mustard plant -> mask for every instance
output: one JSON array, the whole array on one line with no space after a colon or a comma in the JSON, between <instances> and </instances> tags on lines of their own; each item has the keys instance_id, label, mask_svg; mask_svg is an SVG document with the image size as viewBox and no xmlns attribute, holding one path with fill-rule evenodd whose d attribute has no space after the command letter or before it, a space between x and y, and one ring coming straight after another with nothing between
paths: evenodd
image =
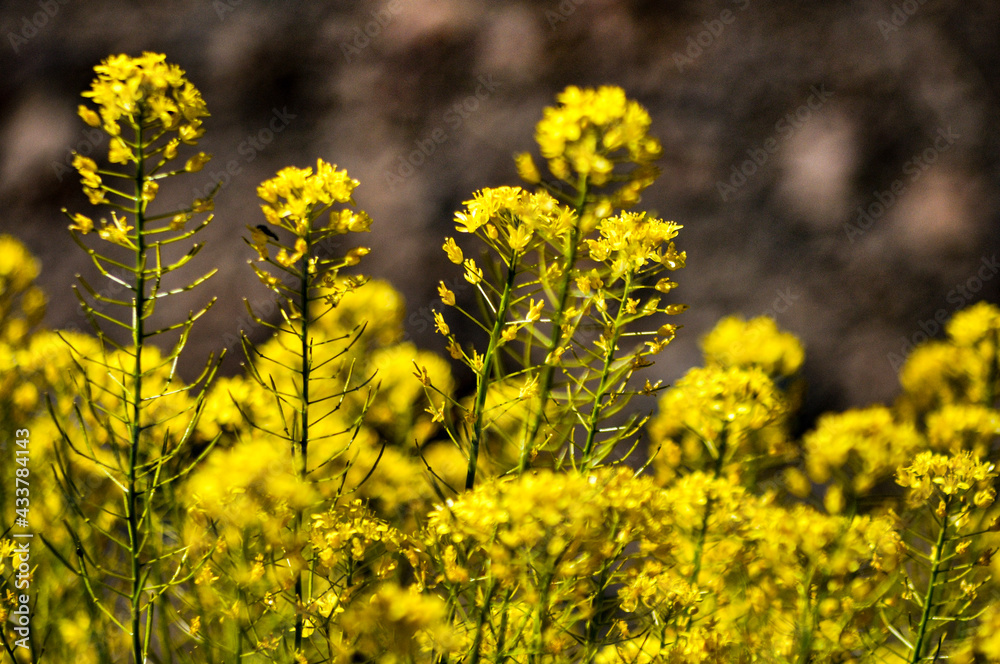
<instances>
[{"instance_id":1,"label":"mustard plant","mask_svg":"<svg viewBox=\"0 0 1000 664\"><path fill-rule=\"evenodd\" d=\"M685 256L672 243L681 226L640 213L614 211L637 204L640 192L655 179L660 144L648 135L650 120L647 112L619 88L581 89L571 86L558 96L559 106L546 109L537 129L538 144L553 177L544 179L530 154L516 156L520 176L539 190L535 193L514 186L480 190L455 217L457 231L475 235L488 250L485 265L466 257L453 237L443 245L450 262L463 266L464 278L481 297L481 316L459 307L454 292L442 282L438 290L444 303L457 309L488 336L484 350L459 344L441 313L435 313L436 329L447 338L449 354L469 367L476 377L476 393L471 403L454 403L456 414L437 410L453 441L469 455L465 489L474 487L481 454L492 435L499 470L522 473L544 452L551 467L599 467L613 451L636 439L644 419L634 415L609 425L634 394L655 390L651 383L639 388L631 380L675 336L675 325L649 326L638 322L657 313L680 314L684 305L661 305L661 296L675 286L666 273L684 266ZM522 426L514 433L494 425L512 408L521 408Z\"/></svg>"},{"instance_id":2,"label":"mustard plant","mask_svg":"<svg viewBox=\"0 0 1000 664\"><path fill-rule=\"evenodd\" d=\"M994 463L982 461L970 451L950 455L939 455L927 451L918 454L912 463L899 470L896 481L908 490L907 501L911 510L906 527L911 536L908 550L910 561L905 568L905 589L901 596L905 603L906 625L887 623L887 629L901 641L897 654L912 664L926 660L934 661L942 657L945 641L966 631L963 624L983 608L980 592L989 577L983 568L996 549L984 546L975 539L993 527L984 517L997 496L993 483L996 476Z\"/></svg>"},{"instance_id":3,"label":"mustard plant","mask_svg":"<svg viewBox=\"0 0 1000 664\"><path fill-rule=\"evenodd\" d=\"M234 460L256 445L255 459L274 459L274 454L284 455L292 470L279 511L286 512L287 526L277 523L254 555L260 555L264 569L277 590L260 595L262 611L246 615L247 622L228 643L238 658L248 636L253 647L269 650L274 644L254 637L257 622L277 599L291 608L292 624L288 637L278 639L281 651L289 658L302 656L309 631L308 607L315 604L314 584L317 559L309 544L310 511L322 501L334 506L344 493L352 461L337 465L337 458L349 459L361 430L361 421L374 393L370 375L357 375L350 351L364 330L363 323L341 335L331 336L317 323L332 312L344 296L365 283L365 277L340 275L342 269L356 265L369 250L359 246L338 257L333 251L347 232L367 232L372 219L363 211L353 211L352 193L359 183L334 165L318 160L315 168L286 167L257 188L266 224L251 226L248 241L258 256L249 264L262 283L276 294L279 318L275 323L258 316L246 301L253 321L274 331L273 341L260 348L243 335L248 371L260 394L270 403L266 420L234 401L255 434L232 453ZM349 396L363 391L361 408L346 417L340 412ZM202 506L211 493L196 484L193 489ZM269 464L261 465L261 472L281 473L284 466ZM245 553L248 540L241 536ZM259 480L276 484L262 475Z\"/></svg>"},{"instance_id":4,"label":"mustard plant","mask_svg":"<svg viewBox=\"0 0 1000 664\"><path fill-rule=\"evenodd\" d=\"M108 166L101 167L92 159L77 154L73 161L90 202L111 212L96 224L87 214L70 213L72 238L86 252L101 275L125 292L116 297L80 278L84 293L77 292L84 315L91 321L101 343L97 355L70 343L79 374L79 400L73 407L73 418L61 418L50 404L69 454L60 456L56 468L72 518L65 521L74 546L67 549L52 545L55 555L82 580L90 599L108 621L127 635L131 662L148 662L157 613L168 617L170 589L190 580L204 560L191 560L166 516L174 502L172 486L189 473L203 453L190 449L190 438L202 410L204 392L219 364L210 356L200 376L187 386L176 376L176 366L195 321L207 311L213 301L176 323L158 322L153 317L161 300L189 291L208 279L216 270L178 286L166 285L204 246L196 243L178 258L170 259L170 253L206 227L212 215L189 227L194 218L212 210L212 198L200 199L179 209L155 210L153 204L164 180L200 170L210 157L201 151L178 163L181 145L194 145L203 133L202 120L208 113L200 94L177 66L166 62L164 56L148 53L138 57L112 56L99 65L90 90L82 94L97 105L98 111L81 104L80 118L109 135ZM94 503L75 477L78 466L91 464L117 487L116 507ZM152 342L172 334L177 337L172 349L162 355ZM92 247L82 239L94 231L102 243ZM129 341L118 341L123 331Z\"/></svg>"},{"instance_id":5,"label":"mustard plant","mask_svg":"<svg viewBox=\"0 0 1000 664\"><path fill-rule=\"evenodd\" d=\"M441 311L433 318L451 356L476 377L470 394L456 394L447 360L403 340L404 303L392 285L347 274L368 250L339 250L348 233L367 230L371 220L351 200L357 181L321 159L314 169L286 168L259 187L265 223L249 225L255 275L277 295L275 308L251 307L251 319L274 334L258 345L243 337L248 372L214 381L214 362L189 386L174 369L199 309L182 322L155 322L153 307L161 298L190 290L210 275L167 287L200 246L171 261L167 256L208 222L187 226L211 207L211 197L172 212L151 211L162 179L201 168L208 156L198 153L171 171L180 147L199 138L205 110L196 91L162 55L103 62L81 117L111 134L108 168L80 156L75 160L89 199L110 209L110 221L70 214L74 237L113 286L100 290L83 280L82 309L96 324L97 337L40 328L45 297L33 284L38 266L18 243L0 238L0 394L0 417L12 428L29 425L38 444L31 463L54 468L60 492L40 473L32 513L49 525L44 539L76 581L32 568L34 633L29 654L15 649L10 617L17 603L7 490L0 522L0 644L11 661L317 662L613 663L995 661L1000 654L997 472L1000 309L982 302L954 315L943 338L917 347L900 370L902 393L895 403L827 414L798 439L792 425L802 394L803 345L769 319L725 318L701 340L705 361L668 387L642 380L641 373L677 332L660 318L684 309L662 301L687 257L673 245L680 226L631 209L655 178L659 144L648 135L650 116L618 88L566 89L536 127L546 177L528 154L516 155L517 171L530 186L479 190L455 216L457 232L443 247L478 297L478 311L442 281L440 298L477 328L479 337L461 341ZM638 413L631 396L659 394L654 414ZM634 470L618 464L642 438L648 443ZM172 332L178 339L164 352L149 342ZM85 237L94 230L105 243L93 249Z\"/></svg>"}]
</instances>

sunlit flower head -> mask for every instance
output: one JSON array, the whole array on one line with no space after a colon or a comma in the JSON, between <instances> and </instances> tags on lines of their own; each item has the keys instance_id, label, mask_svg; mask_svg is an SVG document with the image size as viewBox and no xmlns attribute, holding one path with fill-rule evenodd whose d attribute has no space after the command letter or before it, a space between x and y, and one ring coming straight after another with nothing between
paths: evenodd
<instances>
[{"instance_id":1,"label":"sunlit flower head","mask_svg":"<svg viewBox=\"0 0 1000 664\"><path fill-rule=\"evenodd\" d=\"M97 103L101 126L113 137L121 136L120 124L124 122L142 129L153 128L163 131L176 131L183 142L192 144L203 134L201 118L209 115L201 94L185 77L185 73L178 65L166 63L166 55L147 52L137 58L122 54L110 57L94 68L98 76L92 82L91 89L82 94ZM81 105L80 114L84 121L94 126L97 118L92 110ZM112 141L112 147L120 150L122 146Z\"/></svg>"},{"instance_id":2,"label":"sunlit flower head","mask_svg":"<svg viewBox=\"0 0 1000 664\"><path fill-rule=\"evenodd\" d=\"M557 96L558 106L546 108L536 128L536 137L542 157L548 160L549 169L556 178L576 184L579 177L586 177L593 185L601 186L617 180L625 182L616 194L616 202L622 207L629 207L638 201L639 193L651 184L657 173L653 164L661 155L662 149L658 140L649 136L650 115L637 101L627 99L624 90L618 87L606 86L595 89L570 86ZM537 169L524 157L518 157L519 172L529 182L537 177ZM632 164L632 169L615 169L620 165Z\"/></svg>"}]
</instances>

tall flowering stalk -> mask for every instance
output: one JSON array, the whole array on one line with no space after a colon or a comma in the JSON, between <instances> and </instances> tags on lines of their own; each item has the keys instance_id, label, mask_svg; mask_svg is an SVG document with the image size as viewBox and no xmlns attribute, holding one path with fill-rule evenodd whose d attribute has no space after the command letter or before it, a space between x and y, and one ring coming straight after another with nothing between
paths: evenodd
<instances>
[{"instance_id":1,"label":"tall flowering stalk","mask_svg":"<svg viewBox=\"0 0 1000 664\"><path fill-rule=\"evenodd\" d=\"M366 390L372 376L357 377L346 352L356 343L364 326L355 327L346 337L328 338L315 327L320 318L330 313L344 295L365 283L365 277L341 277L342 268L357 265L369 249L361 247L349 250L344 256L331 256L341 234L368 231L372 220L364 211L353 211L352 193L359 183L334 165L318 160L315 168L286 167L257 188L267 225L252 226L249 243L258 252L258 262L266 264L268 269L250 263L261 282L277 294L281 319L276 323L267 322L248 309L257 322L273 329L282 349L278 355L265 355L244 336L244 344L252 377L269 393L282 420L282 430L268 432L289 444L297 481L304 486L333 480L338 487L328 498L335 504L341 494L350 464L336 474L328 472L334 457L348 454L373 391L369 390L362 412L342 428L330 425L348 394ZM290 569L295 579L291 600L294 609L293 644L285 650L301 655L306 635L306 607L312 600L312 572L317 564L309 550L305 505L298 504L291 525L291 542L284 553L300 561ZM323 444L319 454L310 455L312 445ZM277 255L271 256L272 247L278 247Z\"/></svg>"},{"instance_id":2,"label":"tall flowering stalk","mask_svg":"<svg viewBox=\"0 0 1000 664\"><path fill-rule=\"evenodd\" d=\"M673 246L679 225L639 213L612 215L615 208L633 206L658 172L652 163L660 154L659 142L648 136L649 115L617 87L585 91L572 86L558 96L560 106L546 109L537 131L538 142L553 177L545 182L530 155L518 155L516 164L523 179L540 187L536 194L514 186L483 189L456 214L456 230L476 236L487 247L487 264L466 257L453 237L443 245L450 261L463 266L465 280L477 288L483 307L481 317L458 307L455 293L442 282L439 289L443 302L456 307L488 336L484 351L461 346L441 314L434 314L438 331L447 338L449 353L469 366L476 375L476 393L470 404L457 404L459 414L447 427L452 439L469 454L466 489L474 487L482 452L493 439L493 461L499 471L523 472L541 452L547 454L556 468L566 465L600 466L617 447L639 434L642 418L629 418L610 427L606 425L637 392L653 392L654 386L635 387L630 379L675 336L675 325L636 325L648 316L683 312L684 305L661 305L660 298L676 285L665 274L684 266L685 255ZM632 337L646 340L624 350L620 347ZM514 414L522 425L511 427L501 423ZM447 417L445 410L433 407L439 420Z\"/></svg>"},{"instance_id":3,"label":"tall flowering stalk","mask_svg":"<svg viewBox=\"0 0 1000 664\"><path fill-rule=\"evenodd\" d=\"M127 634L131 658L136 664L148 661L157 608L162 616L170 612L165 593L191 579L203 561L189 561L185 547L168 543L177 538L164 516L170 510L171 485L188 474L200 456L187 445L202 410L204 392L219 364L211 357L195 383L184 386L174 372L194 323L214 301L175 323L153 322L155 308L163 299L191 290L215 273L215 269L181 286L167 287L163 280L186 265L204 245L194 243L184 255L171 262L165 255L208 226L211 215L192 227L190 221L213 208L211 196L176 210L152 210L163 180L200 170L210 157L200 152L178 163L181 145L193 146L203 133L202 118L209 115L200 94L177 66L165 62L165 56L147 53L139 57L113 56L95 68L97 77L85 95L99 107L79 106L81 119L109 134L108 166L102 168L92 159L77 154L73 160L91 204L104 206L111 214L97 223L81 213L70 214L72 236L112 287L100 291L81 277L80 305L102 341L100 354L96 357L74 347L81 376L80 399L74 409L76 422L57 421L65 443L75 456L62 455L58 469L61 485L75 518L66 522L75 545L73 554L52 549L83 580L90 598L108 620ZM117 487L120 503L116 510L93 502L74 475L82 467L102 473ZM163 356L151 342L171 333L178 337L172 349ZM103 243L92 248L82 237L94 232ZM121 331L129 336L127 344L116 341ZM124 289L125 297L113 297L107 293Z\"/></svg>"},{"instance_id":4,"label":"tall flowering stalk","mask_svg":"<svg viewBox=\"0 0 1000 664\"><path fill-rule=\"evenodd\" d=\"M989 561L995 549L982 547L978 540L987 530L984 526L984 517L996 498L993 482L997 476L994 465L969 452L940 456L929 451L920 453L911 464L898 470L896 482L908 490L908 504L913 511L908 525L910 562L903 580L909 629L901 630L901 621L886 626L901 642L904 660L912 664L940 659L943 643L964 631L963 626L982 608L981 589L990 578L983 568Z\"/></svg>"}]
</instances>

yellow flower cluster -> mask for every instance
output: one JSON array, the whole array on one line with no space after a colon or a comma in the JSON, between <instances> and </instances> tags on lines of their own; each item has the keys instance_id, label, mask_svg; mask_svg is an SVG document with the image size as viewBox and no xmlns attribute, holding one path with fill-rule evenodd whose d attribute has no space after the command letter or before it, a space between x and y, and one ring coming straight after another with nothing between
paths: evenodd
<instances>
[{"instance_id":1,"label":"yellow flower cluster","mask_svg":"<svg viewBox=\"0 0 1000 664\"><path fill-rule=\"evenodd\" d=\"M825 483L833 479L839 489L853 496L865 493L878 483L890 479L897 468L926 447L925 441L911 424L897 422L888 408L876 406L871 408L821 416L815 430L806 434L803 440L806 467L811 478L816 482Z\"/></svg>"},{"instance_id":2,"label":"yellow flower cluster","mask_svg":"<svg viewBox=\"0 0 1000 664\"><path fill-rule=\"evenodd\" d=\"M361 500L356 499L342 508L335 507L324 513L312 515L311 539L321 562L328 567L332 567L340 562L345 555L356 561L364 561L367 549L377 544L382 544L390 551L400 548L403 538L402 534L390 525L374 516L363 504Z\"/></svg>"},{"instance_id":3,"label":"yellow flower cluster","mask_svg":"<svg viewBox=\"0 0 1000 664\"><path fill-rule=\"evenodd\" d=\"M647 217L645 212L633 213L624 211L621 215L602 219L598 227L600 238L587 240L591 258L597 261L610 261L611 277L616 280L626 274L640 274L647 263L654 262L671 271L685 267L686 252L677 250L673 241L682 227L674 222L661 220L654 217ZM660 292L668 292L675 284L664 278L656 287Z\"/></svg>"},{"instance_id":4,"label":"yellow flower cluster","mask_svg":"<svg viewBox=\"0 0 1000 664\"><path fill-rule=\"evenodd\" d=\"M44 311L37 263L17 241L0 235L0 418L9 431L31 428L32 522L55 524L36 562L53 552L88 581L57 573L32 576L39 598L33 619L52 633L50 657L87 663L146 657L125 626L130 617L151 634L147 651L208 661L371 662L507 661L513 663L868 662L891 654L912 662L947 657L964 664L996 659L1000 568L995 466L1000 432L1000 308L982 303L953 316L945 340L919 346L900 374L904 392L897 405L827 414L798 442L789 435L804 353L801 343L768 318L726 318L701 340L705 361L663 392L652 419L628 406L630 395L658 393L660 382L636 388L632 375L675 335L676 325L640 330L642 318L684 310L659 301L677 285L664 275L687 261L674 244L680 225L627 210L654 175L660 145L648 136L649 116L619 88L567 89L538 125L540 151L558 182L546 182L530 155L517 156L517 171L541 190L501 187L480 190L455 216L456 228L486 243L493 264L468 257L452 237L443 251L480 296L483 316L468 315L458 292L442 282L437 293L490 337L486 350L460 347L443 315L427 317L476 376L472 395L456 394L449 363L405 340L403 297L387 283L337 274L368 251L328 259L322 243L331 236L367 230L372 220L351 199L358 182L331 164L281 170L258 189L267 223L251 227L249 242L278 276L256 271L279 296L279 307L253 319L276 333L258 346L245 341L251 365L246 375L186 385L174 373L191 321L138 336L181 330L182 342L169 354L78 334L35 330ZM157 172L200 134L205 104L177 67L149 53L139 58L116 56L102 64L90 93L101 113L81 107L84 120L111 133L110 161L135 165L135 193L116 192L94 160L78 155L74 162L94 204L121 194L128 203L100 222L72 214L73 237L96 230L105 240L140 251L132 277L148 285L184 263L160 264L157 236L212 208L211 195L180 211L144 217L163 176L200 170L209 157L201 152L172 173ZM14 607L11 540L0 539L0 620ZM647 433L651 475L629 469L618 458ZM160 597L169 631L147 623ZM138 600L122 590L139 581ZM0 504L14 497L0 482Z\"/></svg>"},{"instance_id":5,"label":"yellow flower cluster","mask_svg":"<svg viewBox=\"0 0 1000 664\"><path fill-rule=\"evenodd\" d=\"M20 345L28 341L28 333L41 322L45 315L47 299L43 291L34 284L40 268L38 261L20 241L8 235L0 235L0 340L13 345Z\"/></svg>"},{"instance_id":6,"label":"yellow flower cluster","mask_svg":"<svg viewBox=\"0 0 1000 664\"><path fill-rule=\"evenodd\" d=\"M774 379L791 377L798 372L804 361L804 349L801 343L793 334L781 331L774 319L764 316L746 320L738 316L730 316L719 321L711 331L702 338L700 342L707 366L736 367L758 366Z\"/></svg>"},{"instance_id":7,"label":"yellow flower cluster","mask_svg":"<svg viewBox=\"0 0 1000 664\"><path fill-rule=\"evenodd\" d=\"M994 464L981 460L969 451L953 455L941 455L930 452L922 452L915 457L910 465L900 468L896 477L897 484L910 490L908 498L911 505L916 506L927 503L931 498L937 496L964 502L969 494L975 491L972 501L976 507L984 508L992 504L996 496L995 491L990 483L997 475Z\"/></svg>"},{"instance_id":8,"label":"yellow flower cluster","mask_svg":"<svg viewBox=\"0 0 1000 664\"><path fill-rule=\"evenodd\" d=\"M287 450L268 436L241 441L231 449L217 449L191 476L185 485L184 500L193 518L187 540L198 550L208 549L216 539L221 539L230 547L237 547L255 533L260 532L269 548L275 547L279 550L295 550L300 543L289 540L286 527L298 511L309 508L318 502L318 495L312 483L299 479Z\"/></svg>"},{"instance_id":9,"label":"yellow flower cluster","mask_svg":"<svg viewBox=\"0 0 1000 664\"><path fill-rule=\"evenodd\" d=\"M600 570L610 558L620 555L625 545L632 541L642 542L645 549L670 547L668 514L660 492L649 478L636 477L628 470L602 470L590 475L544 471L533 472L514 479L496 480L483 484L438 508L429 515L428 528L432 541L442 546L462 547L466 565L488 565L492 576L512 588L520 585L527 592L541 590L536 572L542 569L554 579L575 579L581 582ZM469 571L474 578L481 571L474 569Z\"/></svg>"},{"instance_id":10,"label":"yellow flower cluster","mask_svg":"<svg viewBox=\"0 0 1000 664\"><path fill-rule=\"evenodd\" d=\"M477 232L506 259L513 252L523 254L540 240L556 243L567 234L576 222L576 215L570 210L560 205L557 200L545 192L531 193L519 187L503 186L483 189L475 193L472 199L464 202L464 210L455 213L456 228L459 232L473 234ZM452 239L448 238L446 250L452 262L462 263L462 255Z\"/></svg>"},{"instance_id":11,"label":"yellow flower cluster","mask_svg":"<svg viewBox=\"0 0 1000 664\"><path fill-rule=\"evenodd\" d=\"M682 467L693 469L729 468L733 470L753 464L755 457L777 457L787 453L784 437L778 432L767 433L768 428L781 423L786 414L786 404L782 394L763 370L754 365L745 369L713 367L693 368L660 398L658 415L648 424L652 452L663 446L653 462L662 481Z\"/></svg>"},{"instance_id":12,"label":"yellow flower cluster","mask_svg":"<svg viewBox=\"0 0 1000 664\"><path fill-rule=\"evenodd\" d=\"M1000 370L998 366L998 337L1000 326L1000 308L988 303L980 303L956 313L946 326L949 340L927 342L917 347L906 360L900 372L900 381L904 390L897 407L903 414L912 419L948 404L976 404L991 407L1000 391Z\"/></svg>"},{"instance_id":13,"label":"yellow flower cluster","mask_svg":"<svg viewBox=\"0 0 1000 664\"><path fill-rule=\"evenodd\" d=\"M448 595L479 604L490 597L497 598L483 615L486 623L474 628L466 622L469 640L480 641L483 653L508 654L521 662L524 653L543 653L562 661L575 661L585 653L571 634L601 629L595 621L605 619L595 604L620 580L620 569L633 557L652 559L665 556L671 548L672 515L664 494L650 479L634 475L631 471L603 469L590 473L538 471L516 477L485 482L430 512L425 536L430 556L437 568L437 582Z\"/></svg>"},{"instance_id":14,"label":"yellow flower cluster","mask_svg":"<svg viewBox=\"0 0 1000 664\"><path fill-rule=\"evenodd\" d=\"M366 599L355 602L339 619L343 633L340 657L337 661L348 662L361 660L381 664L403 664L407 662L429 662L432 652L445 653L455 650L460 643L448 622L448 611L445 602L436 596L422 593L417 586L402 587L392 582L381 583Z\"/></svg>"},{"instance_id":15,"label":"yellow flower cluster","mask_svg":"<svg viewBox=\"0 0 1000 664\"><path fill-rule=\"evenodd\" d=\"M92 99L99 107L98 114L83 105L78 111L85 122L94 127L102 126L111 137L110 160L118 164L135 158L121 136L120 124L123 120L135 128L156 128L159 132L176 131L180 140L185 143L194 143L204 132L201 119L209 115L201 94L185 77L185 72L177 65L166 63L166 55L147 52L137 58L122 54L110 57L94 68L98 76L92 83L91 89L82 95Z\"/></svg>"},{"instance_id":16,"label":"yellow flower cluster","mask_svg":"<svg viewBox=\"0 0 1000 664\"><path fill-rule=\"evenodd\" d=\"M1000 328L1000 309L995 305L985 302L979 302L965 309L958 311L947 324L946 330L952 342L959 346L974 347L986 342L993 344L992 351L995 356L997 350L996 346Z\"/></svg>"},{"instance_id":17,"label":"yellow flower cluster","mask_svg":"<svg viewBox=\"0 0 1000 664\"><path fill-rule=\"evenodd\" d=\"M957 453L964 450L973 452L981 458L992 457L994 442L1000 433L1000 414L995 409L973 404L948 404L928 414L926 418L926 435L932 450L944 453Z\"/></svg>"},{"instance_id":18,"label":"yellow flower cluster","mask_svg":"<svg viewBox=\"0 0 1000 664\"><path fill-rule=\"evenodd\" d=\"M593 89L570 86L557 95L558 107L546 107L536 129L536 137L542 157L548 161L549 170L557 178L578 186L581 179L599 187L612 182L625 180L626 184L613 196L614 207L629 207L637 202L641 191L650 185L657 175L652 163L661 156L662 148L658 141L647 134L651 123L648 112L637 102L628 99L621 88L609 86ZM528 182L540 181L538 170L528 155L522 155L518 157L518 172ZM637 167L627 173L616 172L616 165L632 163Z\"/></svg>"},{"instance_id":19,"label":"yellow flower cluster","mask_svg":"<svg viewBox=\"0 0 1000 664\"><path fill-rule=\"evenodd\" d=\"M780 507L769 497L757 498L728 478L713 479L699 471L683 477L663 492L673 525L670 549L662 559L650 560L626 570L626 580L619 593L629 626L625 633L641 635L617 647L617 657L606 651L607 661L699 661L709 653L692 649L708 640L716 645L718 660L710 657L705 661L750 661L767 653L763 661L787 661L805 651L811 654L810 661L835 661L843 651L862 647L859 630L875 616L871 603L879 598L891 573L900 565L903 547L891 520L866 517L847 518L823 515L806 506Z\"/></svg>"},{"instance_id":20,"label":"yellow flower cluster","mask_svg":"<svg viewBox=\"0 0 1000 664\"><path fill-rule=\"evenodd\" d=\"M280 170L275 177L265 181L258 187L257 194L265 202L261 206L266 219L271 225L289 230L297 237L305 238L311 229L311 223L322 210L336 203L353 203L352 194L359 182L349 176L345 170L337 170L336 166L318 159L315 173L312 168L287 167ZM346 215L338 211L330 214L329 228L339 232L368 230L369 220L366 215Z\"/></svg>"}]
</instances>

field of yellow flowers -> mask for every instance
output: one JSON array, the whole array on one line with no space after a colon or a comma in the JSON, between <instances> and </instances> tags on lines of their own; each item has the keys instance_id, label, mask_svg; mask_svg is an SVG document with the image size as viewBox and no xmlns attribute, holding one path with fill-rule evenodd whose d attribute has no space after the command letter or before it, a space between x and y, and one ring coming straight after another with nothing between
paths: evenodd
<instances>
[{"instance_id":1,"label":"field of yellow flowers","mask_svg":"<svg viewBox=\"0 0 1000 664\"><path fill-rule=\"evenodd\" d=\"M682 226L635 210L643 190L655 183L661 150L645 110L615 87L564 90L537 124L538 152L515 157L524 185L483 189L466 201L442 250L479 299L470 309L443 280L438 291L448 310L433 313L451 360L403 341L404 304L392 285L360 276L364 247L338 254L339 238L377 224L353 203L357 181L331 163L285 168L258 187L262 216L248 225L245 239L257 256L248 267L274 293L277 316L250 315L274 334L260 345L243 338L246 374L217 378L218 356L190 383L175 373L189 333L213 300L179 321L155 315L160 299L210 290L210 274L185 274L214 208L213 193L175 210L159 204L158 193L209 162L196 148L208 111L197 88L162 55L112 56L99 65L78 115L109 136L107 158L76 157L74 164L95 213L66 211L70 231L95 268L76 288L94 335L46 329L37 262L16 238L0 237L0 412L4 476L0 482L0 635L5 661L16 663L529 663L996 661L1000 656L996 483L1000 309L982 302L954 315L944 338L916 347L900 371L902 394L894 404L825 415L799 440L789 433L802 394L803 346L769 319L724 318L701 342L705 361L671 386L651 381L644 372L677 334L674 273L685 266ZM472 393L457 393L455 371L474 376ZM644 413L632 397L654 395L657 408Z\"/></svg>"}]
</instances>

